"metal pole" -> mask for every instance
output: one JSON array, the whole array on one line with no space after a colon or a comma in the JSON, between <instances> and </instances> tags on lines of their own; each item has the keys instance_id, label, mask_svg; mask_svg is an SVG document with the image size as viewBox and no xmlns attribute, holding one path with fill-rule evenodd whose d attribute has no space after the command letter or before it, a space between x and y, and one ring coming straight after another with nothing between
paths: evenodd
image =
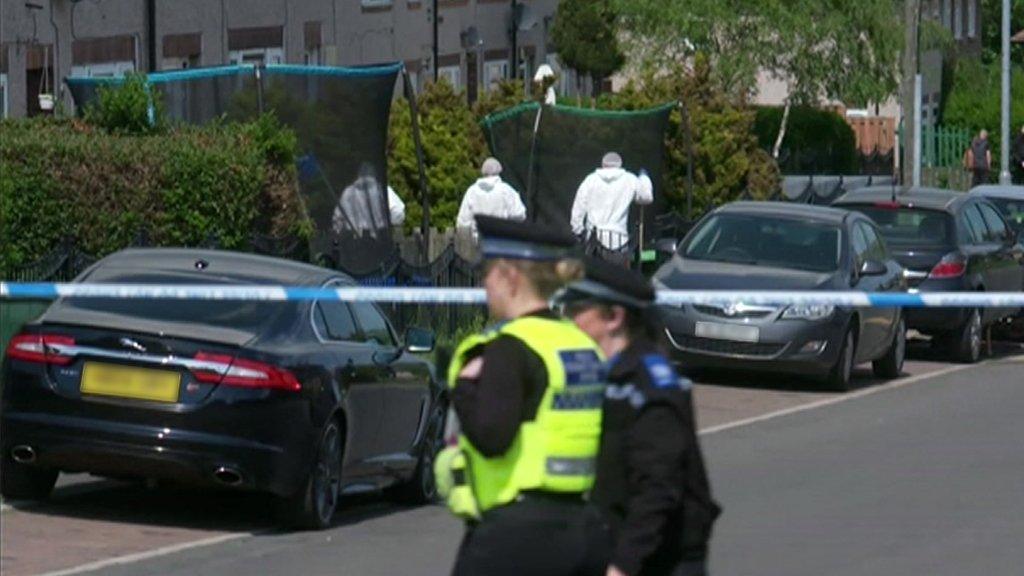
<instances>
[{"instance_id":1,"label":"metal pole","mask_svg":"<svg viewBox=\"0 0 1024 576\"><path fill-rule=\"evenodd\" d=\"M922 78L921 74L916 74L914 80L914 100L912 113L913 117L913 161L912 184L915 188L921 186L921 180L922 132L921 128L922 120Z\"/></svg>"},{"instance_id":2,"label":"metal pole","mask_svg":"<svg viewBox=\"0 0 1024 576\"><path fill-rule=\"evenodd\" d=\"M146 4L147 30L147 70L150 72L157 72L157 63L156 48L157 44L156 33L156 15L155 0L147 0Z\"/></svg>"},{"instance_id":3,"label":"metal pole","mask_svg":"<svg viewBox=\"0 0 1024 576\"><path fill-rule=\"evenodd\" d=\"M1009 171L1010 131L1010 104L1011 88L1010 59L1010 23L1011 17L1010 0L1003 0L1002 5L1002 75L1001 130L1001 147L1000 156L1001 168L999 180L1000 184L1011 185L1011 175Z\"/></svg>"},{"instance_id":4,"label":"metal pole","mask_svg":"<svg viewBox=\"0 0 1024 576\"><path fill-rule=\"evenodd\" d=\"M414 87L407 70L403 67L402 72L405 94L410 106L411 124L416 155L420 189L422 214L421 225L421 234L424 239L424 252L426 256L430 229L430 219L429 184L427 178L419 124L418 109Z\"/></svg>"},{"instance_id":5,"label":"metal pole","mask_svg":"<svg viewBox=\"0 0 1024 576\"><path fill-rule=\"evenodd\" d=\"M517 52L518 48L517 43L518 24L517 12L518 4L517 0L511 0L511 28L510 32L511 38L511 62L510 79L515 80L518 74L518 56Z\"/></svg>"},{"instance_id":6,"label":"metal pole","mask_svg":"<svg viewBox=\"0 0 1024 576\"><path fill-rule=\"evenodd\" d=\"M432 57L433 77L434 83L437 83L439 76L439 4L438 0L433 0L432 9L433 14L432 23Z\"/></svg>"}]
</instances>

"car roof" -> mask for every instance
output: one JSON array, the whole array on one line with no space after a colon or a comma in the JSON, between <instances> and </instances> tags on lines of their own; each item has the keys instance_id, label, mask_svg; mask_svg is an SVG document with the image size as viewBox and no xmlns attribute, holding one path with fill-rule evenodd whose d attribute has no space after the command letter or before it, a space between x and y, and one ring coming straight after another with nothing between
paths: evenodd
<instances>
[{"instance_id":1,"label":"car roof","mask_svg":"<svg viewBox=\"0 0 1024 576\"><path fill-rule=\"evenodd\" d=\"M944 189L923 187L905 188L895 188L895 194L892 186L873 186L852 191L842 196L833 203L834 206L883 202L888 203L894 200L904 206L947 211L953 210L969 197L966 193Z\"/></svg>"},{"instance_id":2,"label":"car roof","mask_svg":"<svg viewBox=\"0 0 1024 576\"><path fill-rule=\"evenodd\" d=\"M194 275L199 283L204 275L214 276L221 280L236 280L241 283L293 285L319 285L330 279L339 277L353 283L350 277L339 272L295 261L255 254L220 250L181 248L132 248L113 253L91 266L90 271L98 269L125 269L134 272L159 272ZM204 264L201 270L196 264L200 259Z\"/></svg>"},{"instance_id":3,"label":"car roof","mask_svg":"<svg viewBox=\"0 0 1024 576\"><path fill-rule=\"evenodd\" d=\"M1016 200L1024 200L1024 185L982 185L971 189L969 194L977 196Z\"/></svg>"},{"instance_id":4,"label":"car roof","mask_svg":"<svg viewBox=\"0 0 1024 576\"><path fill-rule=\"evenodd\" d=\"M731 213L754 214L770 216L793 217L837 224L841 223L850 214L849 210L814 205L780 202L737 201L727 204L717 209L715 213Z\"/></svg>"}]
</instances>

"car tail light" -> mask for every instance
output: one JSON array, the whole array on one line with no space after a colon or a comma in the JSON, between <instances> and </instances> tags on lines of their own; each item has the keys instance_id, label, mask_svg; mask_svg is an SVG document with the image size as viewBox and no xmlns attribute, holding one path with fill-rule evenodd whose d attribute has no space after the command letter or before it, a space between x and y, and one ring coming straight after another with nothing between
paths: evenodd
<instances>
[{"instance_id":1,"label":"car tail light","mask_svg":"<svg viewBox=\"0 0 1024 576\"><path fill-rule=\"evenodd\" d=\"M6 350L6 357L24 361L60 365L67 365L73 361L73 357L68 355L62 355L54 350L51 346L58 345L72 346L75 342L73 337L50 334L19 334L11 338Z\"/></svg>"},{"instance_id":2,"label":"car tail light","mask_svg":"<svg viewBox=\"0 0 1024 576\"><path fill-rule=\"evenodd\" d=\"M198 352L193 358L204 364L190 369L195 378L201 382L249 388L274 389L290 391L297 391L301 390L301 385L292 373L281 368L268 364L226 355Z\"/></svg>"},{"instance_id":3,"label":"car tail light","mask_svg":"<svg viewBox=\"0 0 1024 576\"><path fill-rule=\"evenodd\" d=\"M943 279L960 277L965 273L967 262L963 255L956 253L951 253L942 258L940 262L933 267L929 274L929 278L936 279Z\"/></svg>"}]
</instances>

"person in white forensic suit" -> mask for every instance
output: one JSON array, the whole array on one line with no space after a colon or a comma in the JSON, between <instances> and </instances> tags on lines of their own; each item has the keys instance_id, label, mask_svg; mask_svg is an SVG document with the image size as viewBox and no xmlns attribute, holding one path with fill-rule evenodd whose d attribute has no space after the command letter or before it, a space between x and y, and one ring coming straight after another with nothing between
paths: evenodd
<instances>
[{"instance_id":1,"label":"person in white forensic suit","mask_svg":"<svg viewBox=\"0 0 1024 576\"><path fill-rule=\"evenodd\" d=\"M629 238L628 224L629 212L632 204L647 205L653 203L653 183L644 169L637 176L622 168L622 159L618 153L609 152L602 158L602 166L586 177L577 190L572 208L570 224L576 235L595 234L602 245L609 250L618 250L628 245Z\"/></svg>"},{"instance_id":2,"label":"person in white forensic suit","mask_svg":"<svg viewBox=\"0 0 1024 576\"><path fill-rule=\"evenodd\" d=\"M475 238L477 234L475 216L484 215L508 220L523 221L526 217L526 209L518 192L501 178L502 166L496 158L488 158L483 162L481 170L482 176L466 190L456 220L456 229L461 232L470 231Z\"/></svg>"}]
</instances>

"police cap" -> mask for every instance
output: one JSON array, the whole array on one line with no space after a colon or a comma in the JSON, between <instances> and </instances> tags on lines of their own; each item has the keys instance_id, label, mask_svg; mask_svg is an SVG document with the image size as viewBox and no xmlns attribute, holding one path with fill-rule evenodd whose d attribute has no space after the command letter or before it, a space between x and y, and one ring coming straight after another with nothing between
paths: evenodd
<instances>
[{"instance_id":1,"label":"police cap","mask_svg":"<svg viewBox=\"0 0 1024 576\"><path fill-rule=\"evenodd\" d=\"M645 309L655 302L655 292L651 283L638 272L596 258L590 257L584 260L585 268L584 278L568 285L556 298L557 303L565 305L587 302L618 305L639 310Z\"/></svg>"},{"instance_id":2,"label":"police cap","mask_svg":"<svg viewBox=\"0 0 1024 576\"><path fill-rule=\"evenodd\" d=\"M568 229L539 224L514 221L479 214L476 218L477 230L481 240L481 250L484 258L502 258L532 260L557 260L575 256L577 242L576 238Z\"/></svg>"}]
</instances>

